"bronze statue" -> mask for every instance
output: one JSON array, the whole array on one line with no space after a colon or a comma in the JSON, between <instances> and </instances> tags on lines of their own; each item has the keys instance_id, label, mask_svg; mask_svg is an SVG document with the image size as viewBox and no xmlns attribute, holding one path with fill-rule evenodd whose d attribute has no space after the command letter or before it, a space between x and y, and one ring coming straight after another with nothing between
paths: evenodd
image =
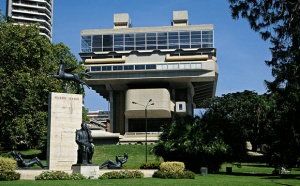
<instances>
[{"instance_id":1,"label":"bronze statue","mask_svg":"<svg viewBox=\"0 0 300 186\"><path fill-rule=\"evenodd\" d=\"M94 151L94 145L92 142L92 136L90 131L88 128L86 123L82 123L81 125L81 129L80 130L76 130L76 142L78 145L78 151L77 164L92 164L92 158Z\"/></svg>"},{"instance_id":2,"label":"bronze statue","mask_svg":"<svg viewBox=\"0 0 300 186\"><path fill-rule=\"evenodd\" d=\"M123 164L127 162L128 156L128 154L126 153L124 153L124 157L123 158L119 158L119 156L116 156L116 162L111 161L113 160L108 160L102 164L99 168L100 169L104 169L102 168L107 167L109 169L122 169Z\"/></svg>"},{"instance_id":3,"label":"bronze statue","mask_svg":"<svg viewBox=\"0 0 300 186\"><path fill-rule=\"evenodd\" d=\"M26 155L21 154L20 152L16 153L15 151L12 151L11 154L16 161L17 161L18 167L23 168L27 168L33 166L35 164L36 164L42 168L46 168L45 167L42 163L37 157L33 158L27 162L21 157Z\"/></svg>"},{"instance_id":4,"label":"bronze statue","mask_svg":"<svg viewBox=\"0 0 300 186\"><path fill-rule=\"evenodd\" d=\"M92 76L86 73L87 72L75 73L70 73L78 67L68 68L66 68L66 64L60 61L59 68L57 75L53 75L52 73L52 77L59 79L70 81L74 81L75 82L79 85L86 85L89 89L89 86L82 80L80 75L82 75L86 77L90 77ZM67 85L65 88L65 89L67 93ZM78 93L79 91L79 87L77 91Z\"/></svg>"}]
</instances>

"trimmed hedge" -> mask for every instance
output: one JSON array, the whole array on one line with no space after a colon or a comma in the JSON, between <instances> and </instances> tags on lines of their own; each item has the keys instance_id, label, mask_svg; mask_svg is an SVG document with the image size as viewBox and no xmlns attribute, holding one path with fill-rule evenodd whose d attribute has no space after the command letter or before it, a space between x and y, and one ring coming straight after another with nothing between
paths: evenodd
<instances>
[{"instance_id":1,"label":"trimmed hedge","mask_svg":"<svg viewBox=\"0 0 300 186\"><path fill-rule=\"evenodd\" d=\"M63 171L46 171L35 177L35 180L81 180L86 179L86 177L79 173L75 173L69 174Z\"/></svg>"},{"instance_id":2,"label":"trimmed hedge","mask_svg":"<svg viewBox=\"0 0 300 186\"><path fill-rule=\"evenodd\" d=\"M98 178L100 179L120 179L137 178L144 178L144 174L140 171L130 171L126 170L124 171L117 171L107 172L103 174L103 175Z\"/></svg>"},{"instance_id":3,"label":"trimmed hedge","mask_svg":"<svg viewBox=\"0 0 300 186\"><path fill-rule=\"evenodd\" d=\"M159 170L163 172L170 173L181 173L185 170L185 166L183 162L164 162L162 163L161 164Z\"/></svg>"},{"instance_id":4,"label":"trimmed hedge","mask_svg":"<svg viewBox=\"0 0 300 186\"><path fill-rule=\"evenodd\" d=\"M161 162L147 162L143 163L140 167L140 169L159 169Z\"/></svg>"},{"instance_id":5,"label":"trimmed hedge","mask_svg":"<svg viewBox=\"0 0 300 186\"><path fill-rule=\"evenodd\" d=\"M0 157L0 171L15 171L17 168L17 162L13 159L12 158Z\"/></svg>"},{"instance_id":6,"label":"trimmed hedge","mask_svg":"<svg viewBox=\"0 0 300 186\"><path fill-rule=\"evenodd\" d=\"M186 171L174 173L168 172L159 171L155 171L152 177L156 178L173 179L195 179L195 173L191 171Z\"/></svg>"},{"instance_id":7,"label":"trimmed hedge","mask_svg":"<svg viewBox=\"0 0 300 186\"><path fill-rule=\"evenodd\" d=\"M14 171L0 171L0 181L6 181L19 180L21 175L18 173Z\"/></svg>"}]
</instances>

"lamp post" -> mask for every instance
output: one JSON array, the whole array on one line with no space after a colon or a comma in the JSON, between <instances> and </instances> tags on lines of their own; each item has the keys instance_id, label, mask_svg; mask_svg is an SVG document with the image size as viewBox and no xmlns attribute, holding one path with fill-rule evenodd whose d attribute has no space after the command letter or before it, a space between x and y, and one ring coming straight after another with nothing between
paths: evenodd
<instances>
[{"instance_id":1,"label":"lamp post","mask_svg":"<svg viewBox=\"0 0 300 186\"><path fill-rule=\"evenodd\" d=\"M147 107L151 105L154 105L154 103L151 103L152 99L149 99L148 103L146 105L142 105L142 104L136 102L132 102L132 104L136 104L144 107L145 109L145 124L146 136L145 134L146 140L145 138L146 144L146 163L147 161L147 150L148 152L147 144L147 140L148 142L147 137Z\"/></svg>"}]
</instances>

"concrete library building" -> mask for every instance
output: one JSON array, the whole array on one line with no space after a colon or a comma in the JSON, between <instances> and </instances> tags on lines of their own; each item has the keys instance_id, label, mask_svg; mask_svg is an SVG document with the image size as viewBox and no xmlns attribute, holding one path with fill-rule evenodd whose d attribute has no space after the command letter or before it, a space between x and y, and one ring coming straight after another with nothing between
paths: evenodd
<instances>
[{"instance_id":1,"label":"concrete library building","mask_svg":"<svg viewBox=\"0 0 300 186\"><path fill-rule=\"evenodd\" d=\"M170 26L150 27L141 27L137 28L131 27L131 21L128 14L114 14L114 28L108 29L96 29L82 30L80 34L81 38L81 47L80 56L84 62L84 65L90 70L89 74L93 76L86 81L89 86L105 99L109 101L110 109L110 132L124 134L130 132L158 132L161 125L170 123L176 114L193 116L195 110L204 99L214 97L216 89L218 77L218 67L216 55L216 50L214 47L214 28L212 24L192 25L188 23L188 11L173 11L173 19Z\"/></svg>"}]
</instances>

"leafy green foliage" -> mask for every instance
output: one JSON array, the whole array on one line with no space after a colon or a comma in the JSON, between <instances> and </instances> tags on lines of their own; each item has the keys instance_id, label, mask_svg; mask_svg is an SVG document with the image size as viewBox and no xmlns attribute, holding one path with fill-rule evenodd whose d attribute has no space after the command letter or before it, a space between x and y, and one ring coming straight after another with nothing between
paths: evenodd
<instances>
[{"instance_id":1,"label":"leafy green foliage","mask_svg":"<svg viewBox=\"0 0 300 186\"><path fill-rule=\"evenodd\" d=\"M0 171L0 181L8 181L19 180L21 176L20 174L14 171Z\"/></svg>"},{"instance_id":2,"label":"leafy green foliage","mask_svg":"<svg viewBox=\"0 0 300 186\"><path fill-rule=\"evenodd\" d=\"M200 118L193 118L189 116L181 118L177 115L173 123L164 125L162 128L162 132L159 143L154 147L154 151L156 155L162 157L166 161L177 161L184 162L186 168L195 172L199 172L201 166L208 167L211 172L217 172L222 164L225 160L224 158L226 153L228 149L228 145L225 144L222 138L220 129L214 125L209 125L205 123L200 121Z\"/></svg>"},{"instance_id":3,"label":"leafy green foliage","mask_svg":"<svg viewBox=\"0 0 300 186\"><path fill-rule=\"evenodd\" d=\"M295 164L300 154L300 90L300 54L299 50L300 46L300 2L297 0L287 0L283 1L275 0L228 0L230 4L230 8L232 12L232 18L237 19L240 17L247 19L252 29L260 33L260 34L264 40L270 39L271 45L270 50L272 55L272 59L266 61L266 64L272 68L273 81L265 81L269 92L271 92L276 101L276 105L272 125L274 132L272 143L270 145L270 153L276 158L278 163Z\"/></svg>"},{"instance_id":4,"label":"leafy green foliage","mask_svg":"<svg viewBox=\"0 0 300 186\"><path fill-rule=\"evenodd\" d=\"M140 167L140 169L159 169L161 162L144 162Z\"/></svg>"},{"instance_id":5,"label":"leafy green foliage","mask_svg":"<svg viewBox=\"0 0 300 186\"><path fill-rule=\"evenodd\" d=\"M13 159L12 158L0 157L0 171L15 171L17 168L17 162Z\"/></svg>"},{"instance_id":6,"label":"leafy green foliage","mask_svg":"<svg viewBox=\"0 0 300 186\"><path fill-rule=\"evenodd\" d=\"M165 162L161 163L159 170L163 172L175 173L179 173L184 171L185 170L185 166L183 162Z\"/></svg>"},{"instance_id":7,"label":"leafy green foliage","mask_svg":"<svg viewBox=\"0 0 300 186\"><path fill-rule=\"evenodd\" d=\"M100 176L99 179L121 179L138 178L144 178L144 174L140 171L131 171L127 170L123 171L122 170L120 171L115 171L107 172Z\"/></svg>"},{"instance_id":8,"label":"leafy green foliage","mask_svg":"<svg viewBox=\"0 0 300 186\"><path fill-rule=\"evenodd\" d=\"M55 79L50 76L51 73L56 73L58 69L58 65L61 60L65 61L69 67L73 67L78 65L78 61L67 46L61 43L54 45L46 38L39 35L39 29L37 25L31 25L25 26L15 25L3 20L0 13L0 85L1 89L0 100L1 105L0 116L0 147L4 149L14 149L22 146L26 148L30 147L32 148L40 146L44 143L47 132L48 102L48 96L50 92L63 92L62 85L62 81ZM70 88L75 92L78 88L74 85ZM80 70L84 67L80 66L77 70Z\"/></svg>"},{"instance_id":9,"label":"leafy green foliage","mask_svg":"<svg viewBox=\"0 0 300 186\"><path fill-rule=\"evenodd\" d=\"M160 171L155 171L153 175L154 178L158 178L171 179L195 179L195 173L191 171L175 172L166 172L162 171L158 170Z\"/></svg>"},{"instance_id":10,"label":"leafy green foliage","mask_svg":"<svg viewBox=\"0 0 300 186\"><path fill-rule=\"evenodd\" d=\"M35 177L36 180L81 180L86 179L83 175L79 173L75 173L69 174L63 171L46 171Z\"/></svg>"}]
</instances>

